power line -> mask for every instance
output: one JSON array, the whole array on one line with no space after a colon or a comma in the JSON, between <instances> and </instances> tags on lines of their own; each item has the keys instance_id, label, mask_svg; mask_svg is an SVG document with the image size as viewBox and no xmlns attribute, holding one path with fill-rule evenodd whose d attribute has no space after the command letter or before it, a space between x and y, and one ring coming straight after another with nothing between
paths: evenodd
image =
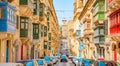
<instances>
[{"instance_id":1,"label":"power line","mask_svg":"<svg viewBox=\"0 0 120 66\"><path fill-rule=\"evenodd\" d=\"M74 12L74 10L54 10L57 12Z\"/></svg>"}]
</instances>

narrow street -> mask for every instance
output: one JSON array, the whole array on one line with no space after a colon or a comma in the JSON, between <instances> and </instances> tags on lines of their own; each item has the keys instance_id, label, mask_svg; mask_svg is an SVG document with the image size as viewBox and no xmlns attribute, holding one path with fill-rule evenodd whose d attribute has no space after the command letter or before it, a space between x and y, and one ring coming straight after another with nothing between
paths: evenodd
<instances>
[{"instance_id":1,"label":"narrow street","mask_svg":"<svg viewBox=\"0 0 120 66\"><path fill-rule=\"evenodd\" d=\"M0 0L0 66L120 66L120 0Z\"/></svg>"},{"instance_id":2,"label":"narrow street","mask_svg":"<svg viewBox=\"0 0 120 66\"><path fill-rule=\"evenodd\" d=\"M61 62L59 61L58 63L53 66L75 66L73 63L69 62Z\"/></svg>"}]
</instances>

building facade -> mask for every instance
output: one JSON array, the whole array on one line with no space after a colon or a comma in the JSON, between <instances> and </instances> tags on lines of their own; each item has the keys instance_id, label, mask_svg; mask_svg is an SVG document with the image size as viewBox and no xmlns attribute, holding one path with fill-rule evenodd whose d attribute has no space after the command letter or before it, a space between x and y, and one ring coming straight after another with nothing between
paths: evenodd
<instances>
[{"instance_id":1,"label":"building facade","mask_svg":"<svg viewBox=\"0 0 120 66\"><path fill-rule=\"evenodd\" d=\"M59 36L57 34L59 25L58 22L54 8L54 6L52 0L47 1L37 0L7 0L1 0L0 3L0 17L1 15L0 21L2 21L0 24L0 36L2 36L0 39L0 62L13 62L21 60L37 59L45 56L49 56L53 54L50 54L51 50L51 47L54 47L54 54L58 51L58 46L60 42L59 40ZM5 8L2 7L5 6ZM10 22L7 22L8 21ZM53 30L54 29L56 30ZM56 44L58 45L55 45Z\"/></svg>"},{"instance_id":2,"label":"building facade","mask_svg":"<svg viewBox=\"0 0 120 66\"><path fill-rule=\"evenodd\" d=\"M119 38L119 33L120 31L119 26L120 18L119 20L120 15L119 17L120 9L120 5L119 7L120 1L118 0L108 0L108 4L109 14L108 13L109 19L109 33L111 42L110 45L112 51L110 51L110 52L112 56L111 55L112 60L119 62L120 62L120 44L119 41L120 43Z\"/></svg>"}]
</instances>

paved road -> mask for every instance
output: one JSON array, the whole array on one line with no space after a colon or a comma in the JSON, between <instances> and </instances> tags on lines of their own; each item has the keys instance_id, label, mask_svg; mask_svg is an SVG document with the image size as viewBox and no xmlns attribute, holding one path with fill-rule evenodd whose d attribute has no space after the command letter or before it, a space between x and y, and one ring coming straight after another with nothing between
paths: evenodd
<instances>
[{"instance_id":1,"label":"paved road","mask_svg":"<svg viewBox=\"0 0 120 66\"><path fill-rule=\"evenodd\" d=\"M76 66L70 62L60 62L60 61L55 65L53 66Z\"/></svg>"}]
</instances>

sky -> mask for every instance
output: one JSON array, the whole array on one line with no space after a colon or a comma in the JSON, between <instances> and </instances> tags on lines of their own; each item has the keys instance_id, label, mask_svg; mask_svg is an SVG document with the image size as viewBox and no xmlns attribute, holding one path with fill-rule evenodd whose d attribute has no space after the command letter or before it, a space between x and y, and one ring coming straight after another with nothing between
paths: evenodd
<instances>
[{"instance_id":1,"label":"sky","mask_svg":"<svg viewBox=\"0 0 120 66\"><path fill-rule=\"evenodd\" d=\"M53 0L53 2L57 16L58 17L59 25L60 25L64 24L62 23L62 19L71 20L73 19L74 5L73 7L74 0Z\"/></svg>"}]
</instances>

